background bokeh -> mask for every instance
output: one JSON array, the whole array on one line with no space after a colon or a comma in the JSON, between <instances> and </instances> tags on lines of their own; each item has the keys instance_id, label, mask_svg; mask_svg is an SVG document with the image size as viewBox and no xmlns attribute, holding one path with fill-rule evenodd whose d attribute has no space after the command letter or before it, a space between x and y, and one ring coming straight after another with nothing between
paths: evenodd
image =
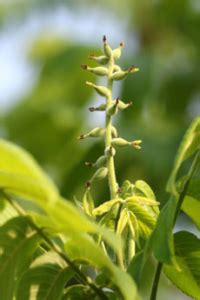
<instances>
[{"instance_id":1,"label":"background bokeh","mask_svg":"<svg viewBox=\"0 0 200 300\"><path fill-rule=\"evenodd\" d=\"M116 117L115 124L118 128L120 135L128 139L143 139L143 147L141 151L126 149L119 150L116 157L117 178L120 184L127 178L134 182L137 179L143 179L151 185L159 201L163 204L167 198L165 187L177 148L184 132L194 117L200 114L200 70L199 66L200 50L200 2L196 0L128 0L124 1L114 0L98 1L20 0L1 0L0 5L0 63L1 67L0 78L0 136L15 142L31 152L58 185L63 196L70 200L81 199L84 189L84 184L92 174L92 170L84 166L84 161L94 161L103 152L103 144L97 140L78 141L77 136L81 133L86 132L95 126L103 126L104 122L102 113L92 113L87 110L88 106L100 104L102 99L83 83L87 80L97 80L94 76L83 71L79 66L83 63L89 63L88 54L101 52L102 37L105 33L112 47L117 47L122 40L126 44L120 64L125 68L134 64L140 68L140 72L115 85L114 96L119 96L125 101L133 100L133 106ZM163 279L159 299L189 299L179 292L167 281ZM108 188L105 182L95 186L93 193L97 204L108 199ZM148 269L146 282L143 288L145 295L152 278ZM190 226L190 221L182 215L179 226Z\"/></svg>"}]
</instances>

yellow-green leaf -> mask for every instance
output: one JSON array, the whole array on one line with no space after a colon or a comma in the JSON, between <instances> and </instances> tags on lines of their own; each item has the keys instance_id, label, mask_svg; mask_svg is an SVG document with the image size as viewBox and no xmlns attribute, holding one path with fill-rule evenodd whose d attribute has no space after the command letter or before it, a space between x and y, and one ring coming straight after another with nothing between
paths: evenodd
<instances>
[{"instance_id":1,"label":"yellow-green leaf","mask_svg":"<svg viewBox=\"0 0 200 300\"><path fill-rule=\"evenodd\" d=\"M24 196L29 199L36 199L45 203L49 201L53 201L58 197L58 192L55 186L48 176L46 175L38 165L32 156L26 152L26 151L10 142L0 139L0 188L11 192L15 194Z\"/></svg>"}]
</instances>

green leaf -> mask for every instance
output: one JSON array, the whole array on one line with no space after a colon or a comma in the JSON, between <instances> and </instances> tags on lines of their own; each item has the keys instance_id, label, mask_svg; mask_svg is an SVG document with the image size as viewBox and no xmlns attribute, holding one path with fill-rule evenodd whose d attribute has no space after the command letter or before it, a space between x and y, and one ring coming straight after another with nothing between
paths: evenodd
<instances>
[{"instance_id":1,"label":"green leaf","mask_svg":"<svg viewBox=\"0 0 200 300\"><path fill-rule=\"evenodd\" d=\"M190 217L198 228L200 229L200 219L199 215L200 207L200 179L198 178L193 178L195 179L191 179L189 186L187 190L186 195L184 198L184 200L181 207L182 211ZM179 186L181 187L185 180L185 176L179 180L178 185Z\"/></svg>"},{"instance_id":2,"label":"green leaf","mask_svg":"<svg viewBox=\"0 0 200 300\"><path fill-rule=\"evenodd\" d=\"M25 151L9 142L0 139L0 188L2 187L7 193L11 192L15 194L25 196L25 199L31 199L43 209L47 213L49 220L49 227L54 229L59 232L63 232L68 235L72 235L76 232L86 232L102 234L105 239L117 250L119 239L113 234L88 219L83 215L73 206L60 197L58 192L52 181L48 178L30 155Z\"/></svg>"},{"instance_id":3,"label":"green leaf","mask_svg":"<svg viewBox=\"0 0 200 300\"><path fill-rule=\"evenodd\" d=\"M92 214L94 207L94 202L92 198L92 196L90 190L87 189L84 194L83 199L83 207L84 211L87 215L92 216Z\"/></svg>"},{"instance_id":4,"label":"green leaf","mask_svg":"<svg viewBox=\"0 0 200 300\"><path fill-rule=\"evenodd\" d=\"M135 182L134 187L136 189L143 193L146 197L147 198L151 199L156 200L155 194L154 193L150 186L144 181L140 180L139 180Z\"/></svg>"},{"instance_id":5,"label":"green leaf","mask_svg":"<svg viewBox=\"0 0 200 300\"><path fill-rule=\"evenodd\" d=\"M58 300L61 299L64 291L64 288L67 283L72 277L74 273L56 254L52 252L48 252L43 255L37 258L33 263L29 269L24 273L19 283L16 295L16 300L30 300L34 299L39 300L50 300L54 299Z\"/></svg>"},{"instance_id":6,"label":"green leaf","mask_svg":"<svg viewBox=\"0 0 200 300\"><path fill-rule=\"evenodd\" d=\"M199 230L200 228L200 200L198 200L190 196L186 196L184 199L183 203L181 207L182 211L184 211L193 221L196 225Z\"/></svg>"},{"instance_id":7,"label":"green leaf","mask_svg":"<svg viewBox=\"0 0 200 300\"><path fill-rule=\"evenodd\" d=\"M0 187L7 191L10 191L15 194L25 196L29 199L37 199L45 203L48 201L53 201L58 197L58 192L52 181L51 181L37 164L33 157L24 150L17 146L7 141L0 139Z\"/></svg>"},{"instance_id":8,"label":"green leaf","mask_svg":"<svg viewBox=\"0 0 200 300\"><path fill-rule=\"evenodd\" d=\"M8 202L4 197L4 196L0 194L0 205L2 205L0 212L0 226L1 226L5 223L10 219L17 216L17 214L15 210Z\"/></svg>"},{"instance_id":9,"label":"green leaf","mask_svg":"<svg viewBox=\"0 0 200 300\"><path fill-rule=\"evenodd\" d=\"M100 205L96 208L93 210L92 214L95 216L101 215L107 212L115 206L116 204L121 203L122 200L120 199L112 199L114 200L107 201Z\"/></svg>"},{"instance_id":10,"label":"green leaf","mask_svg":"<svg viewBox=\"0 0 200 300\"><path fill-rule=\"evenodd\" d=\"M182 231L175 234L174 238L175 244L175 249L176 259L182 271L178 271L172 266L164 265L164 271L168 278L183 292L193 298L199 300L200 298L200 240L196 236L188 232Z\"/></svg>"},{"instance_id":11,"label":"green leaf","mask_svg":"<svg viewBox=\"0 0 200 300\"><path fill-rule=\"evenodd\" d=\"M75 284L77 285L70 286L66 288L65 294L62 298L62 300L79 300L77 299L86 300L94 300L95 298L95 296L93 292L86 286L79 284ZM53 297L52 299L54 299Z\"/></svg>"},{"instance_id":12,"label":"green leaf","mask_svg":"<svg viewBox=\"0 0 200 300\"><path fill-rule=\"evenodd\" d=\"M176 180L178 172L183 161L184 161L191 156L198 150L196 149L200 149L200 117L197 117L192 123L191 125L186 132L180 145L175 159L174 166L168 181L167 186L167 191L177 196Z\"/></svg>"},{"instance_id":13,"label":"green leaf","mask_svg":"<svg viewBox=\"0 0 200 300\"><path fill-rule=\"evenodd\" d=\"M151 233L154 228L156 223L156 219L152 214L152 213L148 211L148 210L145 206L141 206L131 201L132 202L127 202L127 206L130 211L134 214L137 220L139 231L139 236L140 236L146 240Z\"/></svg>"},{"instance_id":14,"label":"green leaf","mask_svg":"<svg viewBox=\"0 0 200 300\"><path fill-rule=\"evenodd\" d=\"M116 252L122 245L120 238L118 237L109 230L91 221L74 206L70 203L60 198L54 203L44 206L48 214L51 219L52 224L57 232L64 233L68 236L72 237L76 234L89 233L96 233L102 235L102 238L110 244Z\"/></svg>"},{"instance_id":15,"label":"green leaf","mask_svg":"<svg viewBox=\"0 0 200 300\"><path fill-rule=\"evenodd\" d=\"M136 240L138 240L139 226L136 216L130 211L129 212L129 216L128 223L130 231L131 234L133 239Z\"/></svg>"},{"instance_id":16,"label":"green leaf","mask_svg":"<svg viewBox=\"0 0 200 300\"><path fill-rule=\"evenodd\" d=\"M79 236L79 243L82 247L77 247L77 242L74 240L70 240L67 242L65 247L66 251L71 258L77 260L83 260L97 268L103 271L103 272L113 283L119 290L124 300L134 300L138 299L137 290L135 285L133 281L128 274L124 272L115 266L111 261L104 253L99 246L98 246L89 238L85 236Z\"/></svg>"},{"instance_id":17,"label":"green leaf","mask_svg":"<svg viewBox=\"0 0 200 300\"><path fill-rule=\"evenodd\" d=\"M152 248L152 236L150 236L148 240L146 242L144 247L142 251L138 252L137 253L132 259L128 267L127 271L135 281L137 285L139 285L142 279L143 270L146 263L150 256Z\"/></svg>"},{"instance_id":18,"label":"green leaf","mask_svg":"<svg viewBox=\"0 0 200 300\"><path fill-rule=\"evenodd\" d=\"M37 233L30 228L25 217L17 217L10 220L6 223L0 228L0 283L1 299L6 300L13 300L13 295L17 281L22 273L29 265L32 259L32 256L36 249L40 241L40 238Z\"/></svg>"},{"instance_id":19,"label":"green leaf","mask_svg":"<svg viewBox=\"0 0 200 300\"><path fill-rule=\"evenodd\" d=\"M158 217L157 223L153 233L152 240L152 247L154 255L158 261L162 262L163 263L170 263L174 262L173 236L174 216L176 208L176 203L175 198L171 197L164 206L161 211L159 216Z\"/></svg>"},{"instance_id":20,"label":"green leaf","mask_svg":"<svg viewBox=\"0 0 200 300\"><path fill-rule=\"evenodd\" d=\"M189 186L187 193L187 195L192 197L200 201L200 178L195 178L191 180Z\"/></svg>"},{"instance_id":21,"label":"green leaf","mask_svg":"<svg viewBox=\"0 0 200 300\"><path fill-rule=\"evenodd\" d=\"M119 220L118 220L116 233L120 235L121 235L125 228L128 222L129 218L129 214L127 209L126 208L122 210L120 214Z\"/></svg>"},{"instance_id":22,"label":"green leaf","mask_svg":"<svg viewBox=\"0 0 200 300\"><path fill-rule=\"evenodd\" d=\"M125 180L122 185L121 190L121 197L124 199L128 198L127 197L132 195L132 191L134 187L134 186L130 181L126 180Z\"/></svg>"},{"instance_id":23,"label":"green leaf","mask_svg":"<svg viewBox=\"0 0 200 300\"><path fill-rule=\"evenodd\" d=\"M150 186L144 181L140 180L139 180L135 182L134 189L134 193L138 194L138 192L146 197L146 198L151 199L156 201L156 198L154 193ZM151 208L153 212L157 215L159 214L159 208L155 205L156 206L152 206L152 208ZM157 202L158 204L156 205L159 205L159 202Z\"/></svg>"},{"instance_id":24,"label":"green leaf","mask_svg":"<svg viewBox=\"0 0 200 300\"><path fill-rule=\"evenodd\" d=\"M136 203L142 206L146 205L149 206L158 206L159 204L160 203L155 200L150 198L149 198L141 196L140 196L134 195L136 196L132 196L125 199L127 200L125 201L132 202Z\"/></svg>"}]
</instances>

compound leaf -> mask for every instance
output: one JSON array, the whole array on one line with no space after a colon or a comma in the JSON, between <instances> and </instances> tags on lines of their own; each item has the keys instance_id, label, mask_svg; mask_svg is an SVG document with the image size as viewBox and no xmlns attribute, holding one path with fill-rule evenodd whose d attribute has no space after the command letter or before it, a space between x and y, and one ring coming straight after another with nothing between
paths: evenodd
<instances>
[{"instance_id":1,"label":"compound leaf","mask_svg":"<svg viewBox=\"0 0 200 300\"><path fill-rule=\"evenodd\" d=\"M16 300L33 300L31 299L40 300L50 300L54 299L58 300L61 299L64 292L64 287L74 274L69 267L67 267L63 261L60 262L61 258L56 256L56 253L48 252L38 258L34 261L32 265L23 275L19 283L16 295Z\"/></svg>"},{"instance_id":2,"label":"compound leaf","mask_svg":"<svg viewBox=\"0 0 200 300\"><path fill-rule=\"evenodd\" d=\"M33 253L34 253L41 239L35 231L31 229L27 222L26 218L22 217L15 217L4 224L0 229L0 283L1 299L6 300L13 300L13 294L18 280L23 271L28 267L32 260Z\"/></svg>"}]
</instances>

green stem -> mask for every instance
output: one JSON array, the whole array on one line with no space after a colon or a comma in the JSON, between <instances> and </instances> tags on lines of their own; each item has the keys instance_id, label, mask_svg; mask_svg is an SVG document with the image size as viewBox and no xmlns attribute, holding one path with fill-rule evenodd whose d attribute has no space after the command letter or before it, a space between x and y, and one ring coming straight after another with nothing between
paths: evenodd
<instances>
[{"instance_id":1,"label":"green stem","mask_svg":"<svg viewBox=\"0 0 200 300\"><path fill-rule=\"evenodd\" d=\"M119 249L119 250L116 256L116 261L119 266L124 270L125 270L124 261L124 259L122 249ZM115 233L117 230L117 228L121 212L123 207L123 203L121 203L118 208L116 217L115 222Z\"/></svg>"},{"instance_id":2,"label":"green stem","mask_svg":"<svg viewBox=\"0 0 200 300\"><path fill-rule=\"evenodd\" d=\"M175 212L174 217L174 226L176 222L178 216L183 202L190 184L192 178L196 170L196 169L198 163L200 150L199 152L198 150L194 158L191 166L189 170L187 179L184 184L183 188L179 196ZM152 290L150 298L150 300L156 300L157 294L158 286L163 265L161 262L158 262L156 271L153 283Z\"/></svg>"},{"instance_id":3,"label":"green stem","mask_svg":"<svg viewBox=\"0 0 200 300\"><path fill-rule=\"evenodd\" d=\"M113 199L117 198L118 194L117 193L117 184L115 171L114 160L113 156L109 155L107 159L108 176L108 180L111 197L111 199ZM112 89L113 81L111 77L113 72L114 62L113 58L111 57L108 64L108 81L107 86L110 91L110 95L106 98L106 111L112 104ZM105 136L105 147L107 148L111 147L112 135L111 128L112 130L112 118L110 115L106 114L105 127L106 131Z\"/></svg>"},{"instance_id":4,"label":"green stem","mask_svg":"<svg viewBox=\"0 0 200 300\"><path fill-rule=\"evenodd\" d=\"M118 198L118 186L116 178L115 168L114 161L114 157L110 155L107 159L108 176L108 180L111 197L111 199L115 199ZM113 104L112 101L112 90L113 82L112 77L114 64L114 60L112 56L111 56L109 60L108 67L108 81L107 86L110 91L109 95L106 99L106 111ZM105 136L105 146L107 149L111 147L112 135L112 130L111 132L112 126L112 116L106 114L105 127L106 131ZM121 250L117 253L116 258L117 264L123 269L124 269L123 256L123 254ZM119 206L116 218L115 226L115 230L116 232L118 222L120 215L121 210L121 206Z\"/></svg>"},{"instance_id":5,"label":"green stem","mask_svg":"<svg viewBox=\"0 0 200 300\"><path fill-rule=\"evenodd\" d=\"M155 275L153 283L152 288L150 299L151 300L156 300L158 287L159 282L161 273L162 271L162 263L160 262L158 262Z\"/></svg>"},{"instance_id":6,"label":"green stem","mask_svg":"<svg viewBox=\"0 0 200 300\"><path fill-rule=\"evenodd\" d=\"M81 271L74 263L66 254L62 252L60 248L52 242L50 238L44 233L42 229L37 226L30 218L27 218L27 221L32 228L37 231L37 232L49 246L54 252L55 252L68 264L78 277L80 282L83 284L87 285L101 298L99 299L108 300L107 296L104 293L104 292L93 283L92 284L92 279L87 276L83 273ZM14 202L11 198L6 192L2 191L3 194L6 199L12 206L20 216L26 216L26 214L22 208Z\"/></svg>"}]
</instances>

